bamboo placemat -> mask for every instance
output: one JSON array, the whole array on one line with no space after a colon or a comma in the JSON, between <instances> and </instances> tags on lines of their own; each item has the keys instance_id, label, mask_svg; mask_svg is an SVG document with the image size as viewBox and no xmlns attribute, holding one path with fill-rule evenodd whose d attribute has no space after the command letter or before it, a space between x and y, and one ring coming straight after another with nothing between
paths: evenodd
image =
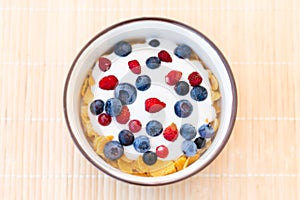
<instances>
[{"instance_id":1,"label":"bamboo placemat","mask_svg":"<svg viewBox=\"0 0 300 200\"><path fill-rule=\"evenodd\" d=\"M160 199L231 199L300 199L300 71L300 3L296 0L263 0L243 1L235 0L219 1L215 0L191 1L140 1L136 0L118 1L94 1L50 0L46 1L30 0L21 1L13 0L1 0L0 5L0 89L0 199L141 199L145 200ZM202 172L184 181L171 185L159 187L140 187L117 181L101 173L86 160L75 147L64 122L62 104L63 85L72 60L87 41L103 29L117 22L127 19L142 16L156 16L174 19L193 26L208 36L220 48L227 58L235 76L238 89L239 108L235 128L227 146L217 159Z\"/></svg>"}]
</instances>

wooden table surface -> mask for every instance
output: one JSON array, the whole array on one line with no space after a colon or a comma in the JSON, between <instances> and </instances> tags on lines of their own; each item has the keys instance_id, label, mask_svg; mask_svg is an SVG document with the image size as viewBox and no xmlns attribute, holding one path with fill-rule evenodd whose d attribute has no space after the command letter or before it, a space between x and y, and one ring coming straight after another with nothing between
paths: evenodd
<instances>
[{"instance_id":1,"label":"wooden table surface","mask_svg":"<svg viewBox=\"0 0 300 200\"><path fill-rule=\"evenodd\" d=\"M193 199L300 199L300 121L300 2L296 0L259 0L247 1L231 0L219 1L215 0L165 1L141 1L137 0L115 1L32 0L0 0L0 7L0 142L0 199L115 199L136 200L170 199L174 200ZM159 187L143 187L131 185L115 180L105 175L90 164L73 144L65 123L62 109L63 89L66 76L73 59L87 41L106 27L123 20L143 16L154 16L174 19L194 27L208 36L222 51L231 65L237 84L239 105L236 124L232 135L225 149L209 167L191 178L175 184Z\"/></svg>"}]
</instances>

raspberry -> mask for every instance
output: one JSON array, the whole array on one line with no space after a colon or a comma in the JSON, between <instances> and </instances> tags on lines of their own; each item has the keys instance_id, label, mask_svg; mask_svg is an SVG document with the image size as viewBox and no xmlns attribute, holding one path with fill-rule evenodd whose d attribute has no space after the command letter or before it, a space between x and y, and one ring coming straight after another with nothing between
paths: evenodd
<instances>
[{"instance_id":1,"label":"raspberry","mask_svg":"<svg viewBox=\"0 0 300 200\"><path fill-rule=\"evenodd\" d=\"M104 57L100 57L98 60L98 65L101 71L105 72L106 71L110 69L111 65L112 64L110 60Z\"/></svg>"},{"instance_id":2,"label":"raspberry","mask_svg":"<svg viewBox=\"0 0 300 200\"><path fill-rule=\"evenodd\" d=\"M129 69L135 74L140 74L141 72L141 68L140 63L136 60L132 60L128 62Z\"/></svg>"},{"instance_id":3,"label":"raspberry","mask_svg":"<svg viewBox=\"0 0 300 200\"><path fill-rule=\"evenodd\" d=\"M161 146L157 146L156 149L156 153L158 157L162 158L166 158L168 156L169 152L168 148L164 145L159 145Z\"/></svg>"},{"instance_id":4,"label":"raspberry","mask_svg":"<svg viewBox=\"0 0 300 200\"><path fill-rule=\"evenodd\" d=\"M111 120L111 116L105 113L103 113L99 115L98 120L99 124L101 124L103 126L108 126L111 122L112 118Z\"/></svg>"},{"instance_id":5,"label":"raspberry","mask_svg":"<svg viewBox=\"0 0 300 200\"><path fill-rule=\"evenodd\" d=\"M135 119L136 120L131 120L128 125L129 126L129 130L134 133L139 132L141 130L142 126L141 122L140 121Z\"/></svg>"},{"instance_id":6,"label":"raspberry","mask_svg":"<svg viewBox=\"0 0 300 200\"><path fill-rule=\"evenodd\" d=\"M165 129L163 133L164 138L169 141L173 141L172 142L176 140L178 136L178 130L176 124L173 123Z\"/></svg>"},{"instance_id":7,"label":"raspberry","mask_svg":"<svg viewBox=\"0 0 300 200\"><path fill-rule=\"evenodd\" d=\"M118 79L113 75L108 75L110 76L103 77L99 82L99 87L104 90L113 90L118 84Z\"/></svg>"},{"instance_id":8,"label":"raspberry","mask_svg":"<svg viewBox=\"0 0 300 200\"><path fill-rule=\"evenodd\" d=\"M145 110L150 113L154 113L158 112L164 108L165 108L166 104L158 99L156 98L148 98L145 102Z\"/></svg>"},{"instance_id":9,"label":"raspberry","mask_svg":"<svg viewBox=\"0 0 300 200\"><path fill-rule=\"evenodd\" d=\"M168 85L172 85L171 86L176 84L181 78L182 76L182 72L175 70L173 70L169 72L165 77L165 81Z\"/></svg>"},{"instance_id":10,"label":"raspberry","mask_svg":"<svg viewBox=\"0 0 300 200\"><path fill-rule=\"evenodd\" d=\"M197 86L201 84L202 80L202 78L198 72L192 72L188 77L189 82L191 86Z\"/></svg>"},{"instance_id":11,"label":"raspberry","mask_svg":"<svg viewBox=\"0 0 300 200\"><path fill-rule=\"evenodd\" d=\"M130 112L127 106L123 106L121 112L117 117L116 115L116 121L121 124L125 124L129 121L130 117Z\"/></svg>"},{"instance_id":12,"label":"raspberry","mask_svg":"<svg viewBox=\"0 0 300 200\"><path fill-rule=\"evenodd\" d=\"M158 53L158 57L161 61L166 62L172 62L172 59L170 55L167 51L163 50Z\"/></svg>"}]
</instances>

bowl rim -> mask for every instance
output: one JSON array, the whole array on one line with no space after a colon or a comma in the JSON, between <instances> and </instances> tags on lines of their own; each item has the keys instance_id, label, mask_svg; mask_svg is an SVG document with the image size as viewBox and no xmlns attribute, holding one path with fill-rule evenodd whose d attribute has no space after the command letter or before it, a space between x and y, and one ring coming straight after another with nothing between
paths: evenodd
<instances>
[{"instance_id":1,"label":"bowl rim","mask_svg":"<svg viewBox=\"0 0 300 200\"><path fill-rule=\"evenodd\" d=\"M216 159L223 149L227 143L232 133L236 119L238 102L237 101L237 92L235 80L230 66L225 57L216 45L207 37L202 33L196 29L190 26L178 21L172 19L157 17L140 17L130 19L116 23L108 27L101 31L86 43L76 56L71 66L67 75L64 87L63 94L63 108L65 120L67 126L72 139L77 147L87 160L91 163L98 169L110 176L118 180L132 184L144 186L155 186L171 184L189 178L198 173L208 166L212 161ZM67 104L67 95L70 78L78 60L84 52L89 46L92 43L100 37L116 27L128 24L135 22L140 22L142 21L150 21L163 22L173 24L184 28L196 34L203 39L214 49L224 65L228 75L230 82L232 93L232 110L229 125L224 138L221 143L213 153L210 159L196 170L196 171L192 173L188 173L179 179L170 179L170 181L166 181L161 183L150 184L145 181L144 183L136 182L133 180L125 180L110 172L101 167L98 163L94 162L84 150L79 143L76 138L71 127L68 115Z\"/></svg>"}]
</instances>

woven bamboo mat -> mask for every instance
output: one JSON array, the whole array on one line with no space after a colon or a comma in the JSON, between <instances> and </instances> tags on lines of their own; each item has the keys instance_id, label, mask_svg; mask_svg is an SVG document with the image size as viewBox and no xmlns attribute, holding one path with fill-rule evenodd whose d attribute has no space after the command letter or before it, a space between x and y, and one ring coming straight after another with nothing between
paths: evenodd
<instances>
[{"instance_id":1,"label":"woven bamboo mat","mask_svg":"<svg viewBox=\"0 0 300 200\"><path fill-rule=\"evenodd\" d=\"M191 1L140 1L136 0L118 1L94 1L50 0L46 1L30 0L21 1L13 0L0 0L0 94L0 199L128 199L159 200L205 199L300 199L300 102L300 3L296 0L261 0L245 1L233 0L219 1L215 0ZM74 145L64 122L62 104L63 87L66 75L74 57L88 40L101 30L117 22L127 19L142 16L156 16L174 19L193 26L211 38L226 56L231 66L237 82L239 106L236 126L227 146L217 159L202 172L184 181L171 185L160 187L141 187L127 184L113 179L100 172L83 157Z\"/></svg>"}]
</instances>

